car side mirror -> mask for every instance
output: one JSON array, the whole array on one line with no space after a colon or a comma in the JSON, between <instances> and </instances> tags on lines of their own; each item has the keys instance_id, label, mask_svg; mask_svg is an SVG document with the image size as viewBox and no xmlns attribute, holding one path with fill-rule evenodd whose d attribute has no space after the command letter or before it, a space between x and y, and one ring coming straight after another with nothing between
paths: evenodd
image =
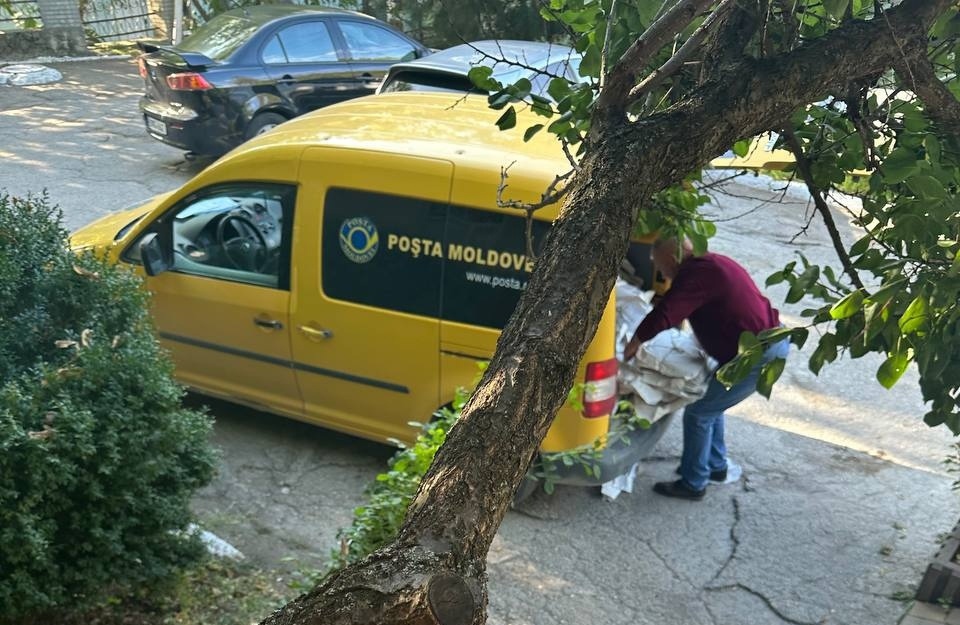
<instances>
[{"instance_id":1,"label":"car side mirror","mask_svg":"<svg viewBox=\"0 0 960 625\"><path fill-rule=\"evenodd\" d=\"M153 232L145 235L141 240L139 244L140 255L145 270L148 276L155 276L172 268L173 264L173 258L171 253L166 253L160 239L157 233Z\"/></svg>"}]
</instances>

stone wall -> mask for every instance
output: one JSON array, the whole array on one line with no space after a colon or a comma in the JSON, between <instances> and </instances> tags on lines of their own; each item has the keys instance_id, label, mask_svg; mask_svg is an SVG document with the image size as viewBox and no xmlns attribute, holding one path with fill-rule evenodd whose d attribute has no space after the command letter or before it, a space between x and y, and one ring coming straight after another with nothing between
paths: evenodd
<instances>
[{"instance_id":1,"label":"stone wall","mask_svg":"<svg viewBox=\"0 0 960 625\"><path fill-rule=\"evenodd\" d=\"M16 61L42 56L82 56L89 53L86 43L78 2L74 0L36 0L44 28L38 30L34 29L0 32L0 61Z\"/></svg>"},{"instance_id":2,"label":"stone wall","mask_svg":"<svg viewBox=\"0 0 960 625\"><path fill-rule=\"evenodd\" d=\"M0 34L0 61L15 61L33 58L40 56L84 56L89 54L83 30L80 26L71 27L46 27L42 29L6 32Z\"/></svg>"}]
</instances>

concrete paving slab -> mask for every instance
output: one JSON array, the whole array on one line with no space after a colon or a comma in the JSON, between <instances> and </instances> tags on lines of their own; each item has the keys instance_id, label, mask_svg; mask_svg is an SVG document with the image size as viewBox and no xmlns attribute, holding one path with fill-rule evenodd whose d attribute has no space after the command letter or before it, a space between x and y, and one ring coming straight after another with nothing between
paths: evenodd
<instances>
[{"instance_id":1,"label":"concrete paving slab","mask_svg":"<svg viewBox=\"0 0 960 625\"><path fill-rule=\"evenodd\" d=\"M929 603L918 602L910 608L910 613L902 620L901 625L910 625L911 621L921 624L927 624L934 623L937 625L942 625L951 621L960 622L956 619L949 619L951 608Z\"/></svg>"},{"instance_id":2,"label":"concrete paving slab","mask_svg":"<svg viewBox=\"0 0 960 625\"><path fill-rule=\"evenodd\" d=\"M63 209L67 227L74 229L108 213L177 187L200 169L205 163L185 162L182 152L155 141L146 134L137 106L143 87L135 62L129 59L112 59L103 61L48 63L49 67L62 74L62 80L49 84L26 86L0 85L0 187L15 195L24 195L49 190L51 200Z\"/></svg>"},{"instance_id":3,"label":"concrete paving slab","mask_svg":"<svg viewBox=\"0 0 960 625\"><path fill-rule=\"evenodd\" d=\"M851 450L732 418L727 427L744 463L744 480L736 485L711 486L702 503L659 498L650 491L653 481L669 479L680 455L679 427L662 442L660 459L645 463L646 473L638 479L639 490L609 503L579 489L560 489L547 508L552 518L533 518L514 513L507 517L491 554L491 624L550 623L540 611L574 624L591 612L597 622L616 624L817 623L868 625L897 622L907 606L893 597L914 587L934 548L937 534L957 516L958 508L948 480L933 474L899 466ZM570 589L602 589L602 595L586 601ZM524 605L531 594L537 595L536 605ZM572 563L559 569L549 563Z\"/></svg>"}]
</instances>

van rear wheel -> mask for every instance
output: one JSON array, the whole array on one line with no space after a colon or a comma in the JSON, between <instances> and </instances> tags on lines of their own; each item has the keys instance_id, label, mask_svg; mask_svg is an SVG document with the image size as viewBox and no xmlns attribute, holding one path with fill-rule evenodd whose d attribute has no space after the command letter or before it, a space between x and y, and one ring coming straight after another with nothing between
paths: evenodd
<instances>
[{"instance_id":1,"label":"van rear wheel","mask_svg":"<svg viewBox=\"0 0 960 625\"><path fill-rule=\"evenodd\" d=\"M516 507L528 499L539 489L543 487L542 480L527 474L524 477L512 499L512 507Z\"/></svg>"}]
</instances>

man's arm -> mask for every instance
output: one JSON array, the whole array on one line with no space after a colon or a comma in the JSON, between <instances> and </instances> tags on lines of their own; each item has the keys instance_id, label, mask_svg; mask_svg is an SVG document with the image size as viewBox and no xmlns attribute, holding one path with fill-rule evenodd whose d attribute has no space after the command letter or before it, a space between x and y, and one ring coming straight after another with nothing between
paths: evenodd
<instances>
[{"instance_id":1,"label":"man's arm","mask_svg":"<svg viewBox=\"0 0 960 625\"><path fill-rule=\"evenodd\" d=\"M708 300L708 293L694 276L680 274L662 299L638 326L624 351L624 362L628 361L634 357L641 344L649 340L664 330L678 326L696 310Z\"/></svg>"}]
</instances>

